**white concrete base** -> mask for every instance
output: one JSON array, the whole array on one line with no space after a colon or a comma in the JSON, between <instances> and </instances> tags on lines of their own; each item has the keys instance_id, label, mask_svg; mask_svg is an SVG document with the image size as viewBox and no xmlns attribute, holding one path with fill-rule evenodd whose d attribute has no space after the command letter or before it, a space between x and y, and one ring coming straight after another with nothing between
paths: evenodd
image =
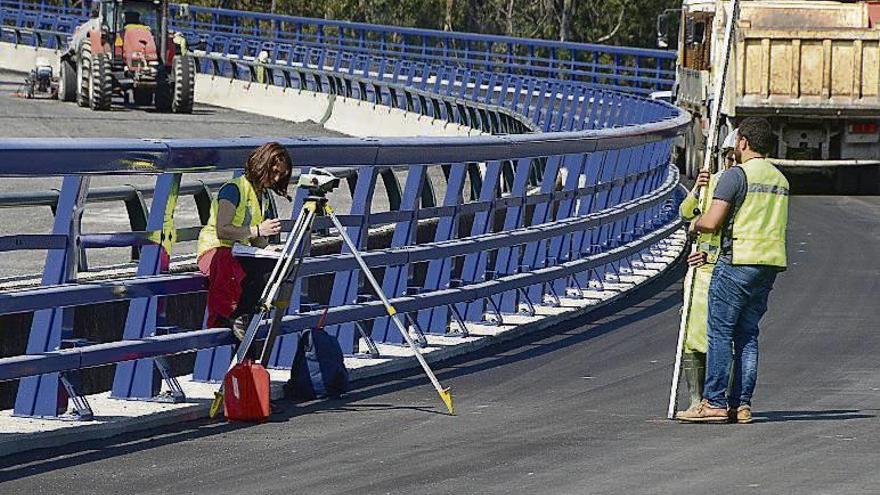
<instances>
[{"instance_id":1,"label":"white concrete base","mask_svg":"<svg viewBox=\"0 0 880 495\"><path fill-rule=\"evenodd\" d=\"M195 102L208 104L295 122L311 121L321 123L327 128L350 136L367 137L443 136L467 136L483 134L469 127L423 116L402 110L373 104L354 99L237 80L200 73L196 79ZM259 135L259 130L254 130L255 135Z\"/></svg>"},{"instance_id":2,"label":"white concrete base","mask_svg":"<svg viewBox=\"0 0 880 495\"><path fill-rule=\"evenodd\" d=\"M20 72L29 72L35 68L37 57L45 58L53 68L53 72L57 74L60 69L60 50L41 48L4 42L0 42L0 68Z\"/></svg>"},{"instance_id":3,"label":"white concrete base","mask_svg":"<svg viewBox=\"0 0 880 495\"><path fill-rule=\"evenodd\" d=\"M187 403L173 404L152 402L110 400L109 393L91 395L88 399L97 417L88 422L19 418L11 417L11 411L0 411L0 457L34 449L54 447L71 443L111 437L120 434L152 429L206 416L217 385L193 382L187 377L181 377L180 381L188 399ZM536 315L532 317L524 315L504 315L504 325L492 325L468 323L469 337L427 335L429 346L423 350L427 361L435 363L476 351L501 342L546 329L565 321L578 318L595 309L624 297L635 288L667 271L684 254L687 237L682 229L669 238L661 256L655 257L648 267L639 270L639 276L628 277L621 281L607 282L604 290L593 288L584 291L581 298L562 297L558 307L536 306ZM353 381L385 375L418 367L418 363L407 347L378 344L382 357L377 359L354 357L345 359ZM289 377L289 372L284 370L270 370L273 398L281 398L283 384ZM428 386L423 393L430 395L435 394ZM443 409L438 399L437 407Z\"/></svg>"}]
</instances>

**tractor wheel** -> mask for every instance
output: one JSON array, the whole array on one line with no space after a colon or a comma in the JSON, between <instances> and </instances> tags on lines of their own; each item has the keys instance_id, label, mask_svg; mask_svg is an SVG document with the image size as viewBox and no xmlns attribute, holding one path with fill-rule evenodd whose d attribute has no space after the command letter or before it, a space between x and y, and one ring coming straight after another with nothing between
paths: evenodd
<instances>
[{"instance_id":1,"label":"tractor wheel","mask_svg":"<svg viewBox=\"0 0 880 495\"><path fill-rule=\"evenodd\" d=\"M148 106L152 105L153 101L153 94L152 90L144 89L134 89L133 91L135 104L139 106Z\"/></svg>"},{"instance_id":2,"label":"tractor wheel","mask_svg":"<svg viewBox=\"0 0 880 495\"><path fill-rule=\"evenodd\" d=\"M173 66L173 74L174 78L173 93L173 99L171 108L174 113L182 113L191 114L193 109L195 78L195 64L192 56L181 55L174 57Z\"/></svg>"},{"instance_id":3,"label":"tractor wheel","mask_svg":"<svg viewBox=\"0 0 880 495\"><path fill-rule=\"evenodd\" d=\"M172 106L173 92L172 85L168 82L167 77L161 76L158 80L155 90L154 104L157 111L162 112L169 112Z\"/></svg>"},{"instance_id":4,"label":"tractor wheel","mask_svg":"<svg viewBox=\"0 0 880 495\"><path fill-rule=\"evenodd\" d=\"M87 38L82 44L79 51L77 63L77 90L76 99L79 106L84 107L89 106L89 97L90 91L89 84L91 72L91 66L92 56L91 43Z\"/></svg>"},{"instance_id":5,"label":"tractor wheel","mask_svg":"<svg viewBox=\"0 0 880 495\"><path fill-rule=\"evenodd\" d=\"M77 94L77 84L76 75L77 75L72 62L68 59L62 59L60 63L60 68L58 94L59 100L66 102L71 102L76 100Z\"/></svg>"},{"instance_id":6,"label":"tractor wheel","mask_svg":"<svg viewBox=\"0 0 880 495\"><path fill-rule=\"evenodd\" d=\"M109 57L105 54L99 54L93 58L91 70L90 91L89 105L92 110L103 111L110 110L112 101L112 75L110 71L110 62Z\"/></svg>"}]
</instances>

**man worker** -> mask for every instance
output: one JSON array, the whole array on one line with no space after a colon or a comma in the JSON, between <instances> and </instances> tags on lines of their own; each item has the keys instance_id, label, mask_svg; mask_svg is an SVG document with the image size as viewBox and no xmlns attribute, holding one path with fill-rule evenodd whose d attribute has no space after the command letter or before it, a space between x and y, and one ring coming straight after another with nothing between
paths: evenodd
<instances>
[{"instance_id":1,"label":"man worker","mask_svg":"<svg viewBox=\"0 0 880 495\"><path fill-rule=\"evenodd\" d=\"M699 407L702 400L703 386L706 367L708 306L708 291L712 274L719 255L721 240L720 232L704 233L698 233L695 241L696 251L688 257L688 263L693 269L689 271L684 285L691 285L689 310L685 326L685 339L682 360L682 368L689 391L690 401L687 410L692 411ZM720 170L714 175L707 171L700 172L692 190L682 202L679 210L680 216L689 223L699 216L701 208L700 196L711 199L720 175L734 163L734 149L737 134L735 129L724 140L721 150L724 160Z\"/></svg>"},{"instance_id":2,"label":"man worker","mask_svg":"<svg viewBox=\"0 0 880 495\"><path fill-rule=\"evenodd\" d=\"M717 184L709 210L696 220L695 229L699 232L721 232L721 249L709 288L707 369L702 401L696 409L678 415L679 420L691 422L727 422L748 423L752 420L751 401L757 378L759 321L767 310L768 297L778 273L786 268L786 238L789 185L783 174L765 158L771 149L772 131L769 122L760 118L746 118L739 126L734 152L738 165L723 173ZM729 394L727 390L733 359L733 381Z\"/></svg>"}]
</instances>

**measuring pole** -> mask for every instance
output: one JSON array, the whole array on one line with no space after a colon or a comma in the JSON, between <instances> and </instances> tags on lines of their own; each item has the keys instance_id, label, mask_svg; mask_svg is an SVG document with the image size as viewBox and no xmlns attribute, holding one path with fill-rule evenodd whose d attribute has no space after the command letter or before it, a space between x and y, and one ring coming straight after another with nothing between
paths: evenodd
<instances>
[{"instance_id":1,"label":"measuring pole","mask_svg":"<svg viewBox=\"0 0 880 495\"><path fill-rule=\"evenodd\" d=\"M711 171L713 161L717 153L722 102L725 92L728 72L733 44L733 37L735 25L739 18L740 8L739 0L731 0L731 9L725 30L722 52L722 62L720 70L716 72L713 83L713 97L710 110L710 125L704 157L704 161L701 171ZM674 419L677 406L678 387L680 379L681 364L687 324L691 311L693 296L693 280L696 268L688 266L687 272L684 283L684 304L682 309L676 354L667 413L667 419ZM696 193L700 200L700 211L705 212L709 204L709 198L700 194L702 188L697 188ZM697 246L694 242L691 251L691 255L697 251Z\"/></svg>"}]
</instances>

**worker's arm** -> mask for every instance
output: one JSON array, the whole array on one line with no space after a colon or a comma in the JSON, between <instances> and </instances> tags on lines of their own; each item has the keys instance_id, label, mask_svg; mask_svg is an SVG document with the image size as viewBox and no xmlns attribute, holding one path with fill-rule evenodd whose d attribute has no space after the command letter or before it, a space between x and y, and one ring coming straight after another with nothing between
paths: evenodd
<instances>
[{"instance_id":1,"label":"worker's arm","mask_svg":"<svg viewBox=\"0 0 880 495\"><path fill-rule=\"evenodd\" d=\"M264 238L277 234L280 230L280 219L269 219L265 220L257 226L245 226L237 227L231 223L235 213L236 207L232 202L221 198L218 202L216 231L219 239L230 241L239 241L250 240L253 245L264 246L267 242Z\"/></svg>"},{"instance_id":2,"label":"worker's arm","mask_svg":"<svg viewBox=\"0 0 880 495\"><path fill-rule=\"evenodd\" d=\"M709 233L718 231L724 223L730 210L730 204L726 201L718 199L713 199L709 210L699 217L695 223L694 228L697 232Z\"/></svg>"},{"instance_id":3,"label":"worker's arm","mask_svg":"<svg viewBox=\"0 0 880 495\"><path fill-rule=\"evenodd\" d=\"M702 190L704 194L712 175L707 171L701 171L697 177L694 186L681 203L679 212L681 217L686 221L690 222L700 214L700 203L699 196Z\"/></svg>"}]
</instances>

